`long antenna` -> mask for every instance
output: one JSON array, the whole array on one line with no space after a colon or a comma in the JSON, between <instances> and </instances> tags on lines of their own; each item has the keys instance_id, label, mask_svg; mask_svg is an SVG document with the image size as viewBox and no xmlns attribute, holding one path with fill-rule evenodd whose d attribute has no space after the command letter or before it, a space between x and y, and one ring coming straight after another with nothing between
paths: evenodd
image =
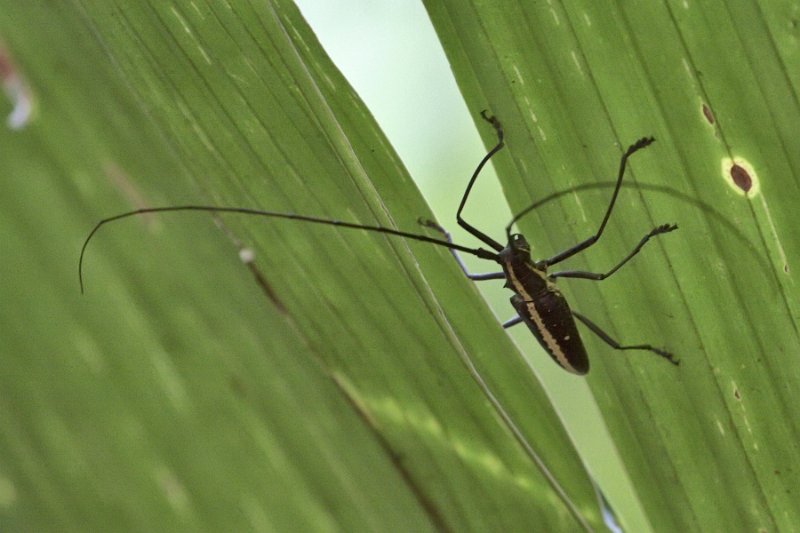
<instances>
[{"instance_id":1,"label":"long antenna","mask_svg":"<svg viewBox=\"0 0 800 533\"><path fill-rule=\"evenodd\" d=\"M233 207L220 207L197 205L183 205L166 207L144 208L126 212L103 219L96 224L85 240L81 249L78 266L78 271L81 294L84 293L83 273L82 269L84 257L88 244L101 227L111 222L126 218L143 214L182 211L195 211L221 213L233 213L303 221L313 223L382 233L430 243L453 250L457 250L484 259L497 261L497 254L482 248L471 248L456 244L440 239L379 226L365 225L290 213L275 212L257 209Z\"/></svg>"}]
</instances>

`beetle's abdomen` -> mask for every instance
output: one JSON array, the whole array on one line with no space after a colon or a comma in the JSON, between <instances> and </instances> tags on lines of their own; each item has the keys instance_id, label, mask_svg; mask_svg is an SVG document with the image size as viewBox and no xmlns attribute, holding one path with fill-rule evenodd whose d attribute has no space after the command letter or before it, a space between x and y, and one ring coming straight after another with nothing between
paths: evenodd
<instances>
[{"instance_id":1,"label":"beetle's abdomen","mask_svg":"<svg viewBox=\"0 0 800 533\"><path fill-rule=\"evenodd\" d=\"M540 343L554 360L558 364L566 370L573 373L581 375L586 374L589 369L589 361L577 329L572 313L566 300L558 291L550 290L539 294L530 301L526 301L521 295L515 294L511 299L512 305Z\"/></svg>"}]
</instances>

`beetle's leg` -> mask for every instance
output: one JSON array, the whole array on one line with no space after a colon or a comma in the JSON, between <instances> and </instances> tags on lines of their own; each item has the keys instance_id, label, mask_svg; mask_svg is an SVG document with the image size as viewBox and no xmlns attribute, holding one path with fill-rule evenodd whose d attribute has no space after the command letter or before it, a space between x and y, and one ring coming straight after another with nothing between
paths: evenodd
<instances>
[{"instance_id":1,"label":"beetle's leg","mask_svg":"<svg viewBox=\"0 0 800 533\"><path fill-rule=\"evenodd\" d=\"M595 273L583 271L567 271L555 272L548 275L552 279L561 277L564 278L579 278L600 281L609 277L622 267L626 263L636 255L650 238L657 235L670 232L678 228L676 224L666 224L656 227L644 236L638 244L626 257L610 270L604 273Z\"/></svg>"},{"instance_id":2,"label":"beetle's leg","mask_svg":"<svg viewBox=\"0 0 800 533\"><path fill-rule=\"evenodd\" d=\"M621 158L616 185L610 202L603 219L598 229L595 234L581 242L561 252L550 258L540 262L545 267L553 265L558 263L590 247L598 241L604 230L616 201L622 182L627 163L628 158L637 151L650 145L655 139L651 137L646 137L639 140L628 148Z\"/></svg>"},{"instance_id":3,"label":"beetle's leg","mask_svg":"<svg viewBox=\"0 0 800 533\"><path fill-rule=\"evenodd\" d=\"M622 345L611 337L598 326L586 317L578 312L572 311L573 316L586 326L602 340L614 349L621 350L644 350L652 352L666 359L674 365L679 365L679 361L670 353L662 349L656 348L648 344L626 345Z\"/></svg>"},{"instance_id":4,"label":"beetle's leg","mask_svg":"<svg viewBox=\"0 0 800 533\"><path fill-rule=\"evenodd\" d=\"M450 251L461 269L468 278L475 281L501 279L506 279L504 272L484 273L476 274L470 273L457 251L451 248ZM435 230L441 233L448 242L452 243L451 235L439 225L433 221L420 218L418 221L421 225Z\"/></svg>"},{"instance_id":5,"label":"beetle's leg","mask_svg":"<svg viewBox=\"0 0 800 533\"><path fill-rule=\"evenodd\" d=\"M482 159L473 173L469 181L457 210L456 216L458 224L472 235L490 247L497 251L501 251L504 247L496 241L468 223L461 217L461 213L464 207L475 181L483 168L493 155L502 149L504 145L504 135L502 125L496 117L489 115L485 109L481 114L482 118L488 122L494 127L497 137L497 143Z\"/></svg>"},{"instance_id":6,"label":"beetle's leg","mask_svg":"<svg viewBox=\"0 0 800 533\"><path fill-rule=\"evenodd\" d=\"M522 317L518 316L515 317L510 319L503 323L502 326L505 329L509 328L522 322L523 321Z\"/></svg>"}]
</instances>

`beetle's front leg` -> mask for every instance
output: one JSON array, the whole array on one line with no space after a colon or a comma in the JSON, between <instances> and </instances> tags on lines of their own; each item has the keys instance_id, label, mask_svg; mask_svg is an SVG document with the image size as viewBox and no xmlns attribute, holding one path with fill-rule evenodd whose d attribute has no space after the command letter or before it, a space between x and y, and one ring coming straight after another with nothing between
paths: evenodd
<instances>
[{"instance_id":1,"label":"beetle's front leg","mask_svg":"<svg viewBox=\"0 0 800 533\"><path fill-rule=\"evenodd\" d=\"M470 272L469 271L456 250L451 248L450 251L459 266L466 276L468 278L475 281L502 279L506 278L504 272L482 273L475 274ZM442 234L446 240L448 242L452 244L452 239L450 233L433 221L420 218L418 221L421 225L435 230Z\"/></svg>"}]
</instances>

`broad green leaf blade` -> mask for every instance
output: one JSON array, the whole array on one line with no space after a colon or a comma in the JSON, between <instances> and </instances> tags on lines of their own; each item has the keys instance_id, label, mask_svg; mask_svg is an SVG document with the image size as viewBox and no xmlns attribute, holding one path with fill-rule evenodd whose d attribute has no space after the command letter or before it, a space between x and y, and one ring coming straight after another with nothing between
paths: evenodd
<instances>
[{"instance_id":1,"label":"broad green leaf blade","mask_svg":"<svg viewBox=\"0 0 800 533\"><path fill-rule=\"evenodd\" d=\"M798 425L793 391L798 389L798 287L793 274L800 252L798 215L800 159L794 140L800 113L797 88L798 48L795 26L796 8L791 2L694 3L539 3L425 2L471 109L491 109L506 125L509 151L495 160L513 211L549 193L587 184L600 184L592 191L564 195L560 207L545 209L519 224L543 258L595 232L606 208L621 150L640 136L654 135L659 142L633 157L626 187L600 243L562 267L603 273L626 255L652 226L676 222L681 228L648 244L639 256L603 284L580 280L560 283L577 307L623 342L649 342L667 347L682 358L678 370L647 354L618 355L588 333L583 337L593 355L590 384L652 526L658 530L792 530L800 520L797 503ZM747 195L731 178L731 160L750 173L754 185Z\"/></svg>"},{"instance_id":2,"label":"broad green leaf blade","mask_svg":"<svg viewBox=\"0 0 800 533\"><path fill-rule=\"evenodd\" d=\"M6 52L36 105L36 113L21 131L3 130L3 244L12 267L2 281L3 421L0 460L0 524L4 530L214 530L431 530L474 531L526 529L533 525L552 532L601 526L591 482L535 377L445 249L356 231L231 216L215 217L185 213L131 219L104 227L90 246L85 266L86 296L79 297L75 264L82 239L98 219L137 207L191 203L256 207L422 231L415 220L430 213L372 119L321 50L291 2L115 3L88 1L47 6L2 2L0 29ZM533 459L536 452L553 477L548 482ZM250 249L255 260L243 265L237 254ZM481 375L503 409L476 382Z\"/></svg>"}]
</instances>

